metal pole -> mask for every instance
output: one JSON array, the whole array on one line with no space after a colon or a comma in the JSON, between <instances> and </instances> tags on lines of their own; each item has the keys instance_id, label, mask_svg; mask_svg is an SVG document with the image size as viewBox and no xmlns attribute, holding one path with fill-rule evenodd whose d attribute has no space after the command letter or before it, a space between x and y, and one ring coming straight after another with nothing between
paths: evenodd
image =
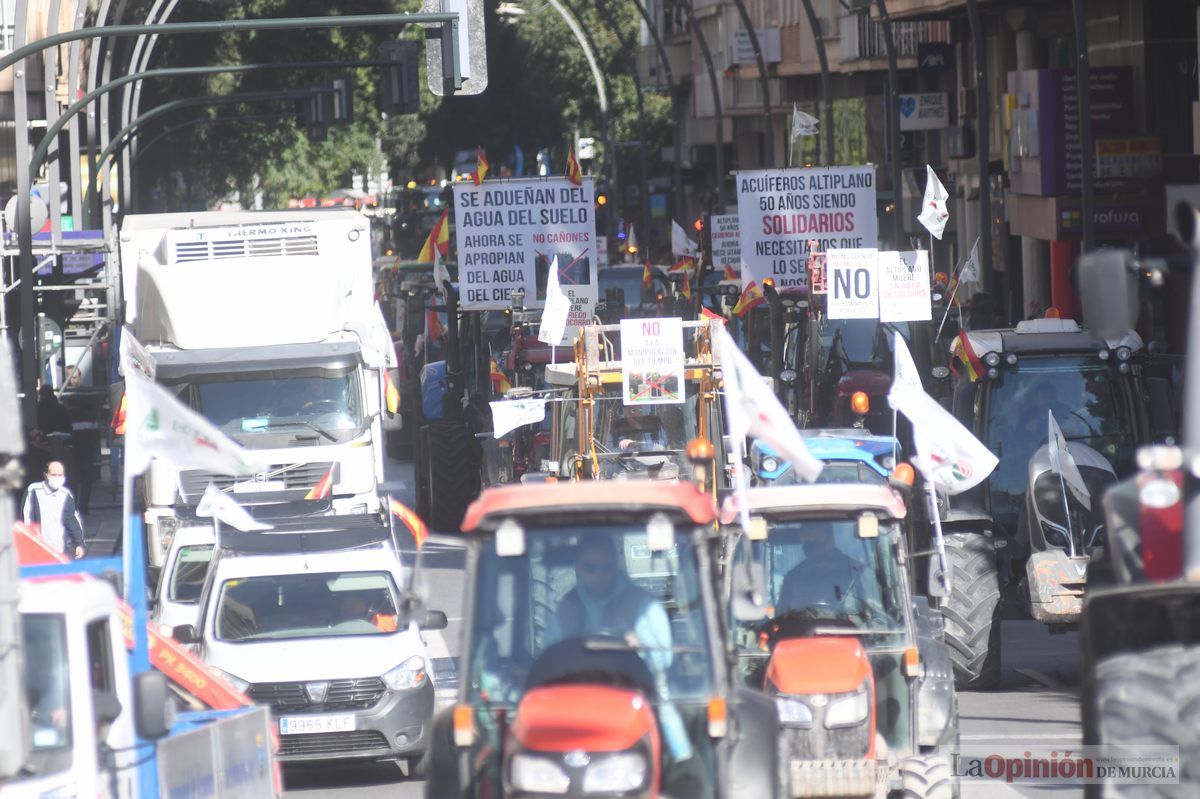
<instances>
[{"instance_id":1,"label":"metal pole","mask_svg":"<svg viewBox=\"0 0 1200 799\"><path fill-rule=\"evenodd\" d=\"M888 62L888 96L886 117L888 126L888 137L891 147L891 178L893 194L893 249L908 249L901 245L903 236L902 205L902 167L900 159L899 104L898 65L891 20L887 10L885 0L876 0L883 32Z\"/></svg>"},{"instance_id":2,"label":"metal pole","mask_svg":"<svg viewBox=\"0 0 1200 799\"><path fill-rule=\"evenodd\" d=\"M835 155L835 136L833 118L833 94L831 77L825 43L820 31L820 25L811 0L803 0L806 13L813 35L820 67L823 101L825 113L825 123L821 134L826 151L825 166L834 165Z\"/></svg>"},{"instance_id":3,"label":"metal pole","mask_svg":"<svg viewBox=\"0 0 1200 799\"><path fill-rule=\"evenodd\" d=\"M22 400L22 414L28 426L36 428L36 389L40 374L40 360L37 332L34 287L34 271L35 261L32 249L32 234L30 214L30 197L31 183L28 170L17 168L16 230L19 243L29 245L19 247L18 262L20 325L20 345ZM17 143L27 138L29 120L26 87L26 65L23 60L13 68L14 129ZM25 44L28 21L28 0L18 0L15 11L14 52L21 50ZM22 163L18 151L17 164Z\"/></svg>"},{"instance_id":4,"label":"metal pole","mask_svg":"<svg viewBox=\"0 0 1200 799\"><path fill-rule=\"evenodd\" d=\"M128 64L119 63L120 57L125 54L126 44L122 39L114 39L105 43L105 56L99 79L99 83L106 83L111 79L114 65L117 64L118 74L129 72ZM109 193L109 174L101 176L96 175L98 189L95 193L98 201L97 214L104 239L108 241L112 228L112 220L109 206L98 199ZM99 149L109 144L111 102L98 102L94 122L97 129L96 140ZM114 24L122 24L125 20L125 12L130 0L119 0L114 19ZM95 148L89 147L89 155L95 156Z\"/></svg>"},{"instance_id":5,"label":"metal pole","mask_svg":"<svg viewBox=\"0 0 1200 799\"><path fill-rule=\"evenodd\" d=\"M1094 192L1092 120L1090 108L1089 49L1085 4L1084 0L1073 0L1074 22L1077 55L1076 70L1078 121L1081 157L1081 191L1082 253L1091 252L1095 247L1094 218Z\"/></svg>"},{"instance_id":6,"label":"metal pole","mask_svg":"<svg viewBox=\"0 0 1200 799\"><path fill-rule=\"evenodd\" d=\"M632 0L652 37L660 61L666 74L671 105L673 122L672 130L674 155L671 165L672 181L675 193L675 202L674 217L678 218L684 215L686 210L686 199L681 175L683 110L677 84L657 25L640 0Z\"/></svg>"},{"instance_id":7,"label":"metal pole","mask_svg":"<svg viewBox=\"0 0 1200 799\"><path fill-rule=\"evenodd\" d=\"M68 168L70 176L69 207L77 223L82 229L83 217L81 208L82 188L82 175L80 165L81 146L79 116L74 114L69 122L68 133ZM81 42L72 42L69 46L67 77L68 81L67 92L68 99L78 96L80 78L82 74L81 61ZM87 4L86 0L75 0L75 10L74 29L81 29L86 22Z\"/></svg>"},{"instance_id":8,"label":"metal pole","mask_svg":"<svg viewBox=\"0 0 1200 799\"><path fill-rule=\"evenodd\" d=\"M137 36L129 64L129 72L141 72L146 70L158 38L157 34ZM137 141L133 140L129 147L123 150L120 167L122 207L133 200L134 186L130 168L132 154L136 151ZM138 111L136 104L142 83L133 84L132 91L128 87L122 91L120 121L125 125ZM178 0L167 0L166 9L162 8L163 0L156 0L146 18L147 23L166 22L173 10Z\"/></svg>"},{"instance_id":9,"label":"metal pole","mask_svg":"<svg viewBox=\"0 0 1200 799\"><path fill-rule=\"evenodd\" d=\"M713 100L715 144L714 168L716 181L716 213L723 213L725 209L724 125L720 88L720 81L717 75L711 51L706 38L694 14L693 0L687 0L682 5L687 15L690 28L698 43L709 78L711 92Z\"/></svg>"},{"instance_id":10,"label":"metal pole","mask_svg":"<svg viewBox=\"0 0 1200 799\"><path fill-rule=\"evenodd\" d=\"M776 286L765 286L765 293L768 299L770 336L770 376L773 382L776 396L782 399L783 393L783 385L781 379L783 364L784 337L782 301Z\"/></svg>"},{"instance_id":11,"label":"metal pole","mask_svg":"<svg viewBox=\"0 0 1200 799\"><path fill-rule=\"evenodd\" d=\"M774 152L773 123L769 85L765 61L756 31L745 4L744 0L734 0L736 6L743 25L747 32L752 47L754 51L759 75L760 89L762 94L764 133L764 154L762 166L766 168L772 168L774 163Z\"/></svg>"},{"instance_id":12,"label":"metal pole","mask_svg":"<svg viewBox=\"0 0 1200 799\"><path fill-rule=\"evenodd\" d=\"M51 240L55 250L61 244L62 236L61 203L59 182L59 158L61 153L56 146L54 155L47 165L47 180L48 184L47 201L51 227ZM56 92L59 48L51 48L44 52L43 90L45 117L48 119L53 111L57 111L58 104ZM48 33L57 33L61 0L50 0L47 18Z\"/></svg>"},{"instance_id":13,"label":"metal pole","mask_svg":"<svg viewBox=\"0 0 1200 799\"><path fill-rule=\"evenodd\" d=\"M972 45L976 74L976 102L980 216L980 250L979 267L982 286L990 290L994 289L992 270L992 239L990 185L990 106L984 33L978 9L978 0L966 0L968 17L972 38Z\"/></svg>"}]
</instances>

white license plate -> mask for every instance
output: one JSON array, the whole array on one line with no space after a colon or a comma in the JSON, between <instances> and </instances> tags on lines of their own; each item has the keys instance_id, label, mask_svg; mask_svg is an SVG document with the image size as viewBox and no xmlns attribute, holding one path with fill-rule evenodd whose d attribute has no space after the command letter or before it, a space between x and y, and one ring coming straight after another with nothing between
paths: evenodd
<instances>
[{"instance_id":1,"label":"white license plate","mask_svg":"<svg viewBox=\"0 0 1200 799\"><path fill-rule=\"evenodd\" d=\"M280 734L285 735L354 731L356 727L356 720L353 714L346 715L322 715L286 716L279 719Z\"/></svg>"},{"instance_id":2,"label":"white license plate","mask_svg":"<svg viewBox=\"0 0 1200 799\"><path fill-rule=\"evenodd\" d=\"M286 485L284 481L244 481L234 483L233 488L234 493L273 492L286 490Z\"/></svg>"}]
</instances>

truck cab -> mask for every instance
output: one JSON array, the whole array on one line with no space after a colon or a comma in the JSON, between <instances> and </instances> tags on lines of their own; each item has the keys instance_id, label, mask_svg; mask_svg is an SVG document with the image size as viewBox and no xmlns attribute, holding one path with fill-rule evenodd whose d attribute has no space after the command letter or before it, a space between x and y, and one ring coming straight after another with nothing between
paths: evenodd
<instances>
[{"instance_id":1,"label":"truck cab","mask_svg":"<svg viewBox=\"0 0 1200 799\"><path fill-rule=\"evenodd\" d=\"M387 370L397 365L391 338L375 300L368 221L348 208L327 210L131 215L123 222L121 242L127 332L142 344L139 363L154 379L252 453L259 468L251 478L238 480L197 470L179 471L161 461L153 462L143 481L149 564L159 570L178 522L175 506L194 502L210 482L235 493L281 492L289 498L331 498L334 514L365 513L377 507L374 491L383 479L383 417L386 411Z\"/></svg>"}]
</instances>

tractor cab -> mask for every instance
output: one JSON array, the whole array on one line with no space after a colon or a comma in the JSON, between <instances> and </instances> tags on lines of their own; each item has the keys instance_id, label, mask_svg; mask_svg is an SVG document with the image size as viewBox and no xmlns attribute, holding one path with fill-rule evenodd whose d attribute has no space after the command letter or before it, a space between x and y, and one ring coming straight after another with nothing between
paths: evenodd
<instances>
[{"instance_id":1,"label":"tractor cab","mask_svg":"<svg viewBox=\"0 0 1200 799\"><path fill-rule=\"evenodd\" d=\"M457 705L435 722L436 748L429 796L469 796L774 797L776 713L768 700L734 688L717 611L715 509L711 497L689 484L630 483L617 493L599 482L522 485L486 489L470 508L463 523L471 546L466 628Z\"/></svg>"},{"instance_id":2,"label":"tractor cab","mask_svg":"<svg viewBox=\"0 0 1200 799\"><path fill-rule=\"evenodd\" d=\"M760 568L768 615L763 621L732 624L739 680L775 699L782 727L780 756L794 796L829 795L830 785L839 785L838 796L874 796L878 788L915 790L919 776L937 775L918 796L950 795L949 759L935 750L958 742L957 710L949 656L936 613L924 598L912 596L904 523L906 512L904 500L888 487L873 485L825 485L755 488L746 494L753 527L735 553L731 569ZM722 522L735 525L741 513L737 498L731 496L723 509Z\"/></svg>"},{"instance_id":3,"label":"tractor cab","mask_svg":"<svg viewBox=\"0 0 1200 799\"><path fill-rule=\"evenodd\" d=\"M694 439L723 442L723 425L719 397L719 373L710 349L710 326L718 321L682 322L686 342L683 380L648 380L634 388L650 400L627 405L622 363L619 359L619 326L589 326L582 329L576 344L574 363L548 366L545 379L559 401L552 403L552 450L557 458L547 464L550 471L568 479L646 479L664 481L689 480L692 476L688 446ZM715 446L708 461L706 483L710 489L727 485L724 447Z\"/></svg>"}]
</instances>

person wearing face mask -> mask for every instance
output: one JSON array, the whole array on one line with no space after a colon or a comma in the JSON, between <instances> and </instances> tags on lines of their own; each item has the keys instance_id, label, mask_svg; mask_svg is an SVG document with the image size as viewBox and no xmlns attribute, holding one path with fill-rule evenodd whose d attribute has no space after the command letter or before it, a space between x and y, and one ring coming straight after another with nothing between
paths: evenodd
<instances>
[{"instance_id":1,"label":"person wearing face mask","mask_svg":"<svg viewBox=\"0 0 1200 799\"><path fill-rule=\"evenodd\" d=\"M46 468L44 481L31 484L26 492L23 504L23 519L26 524L38 526L40 536L46 544L57 552L71 554L77 559L84 556L84 537L83 528L73 494L65 485L65 469L60 461L51 461Z\"/></svg>"}]
</instances>

